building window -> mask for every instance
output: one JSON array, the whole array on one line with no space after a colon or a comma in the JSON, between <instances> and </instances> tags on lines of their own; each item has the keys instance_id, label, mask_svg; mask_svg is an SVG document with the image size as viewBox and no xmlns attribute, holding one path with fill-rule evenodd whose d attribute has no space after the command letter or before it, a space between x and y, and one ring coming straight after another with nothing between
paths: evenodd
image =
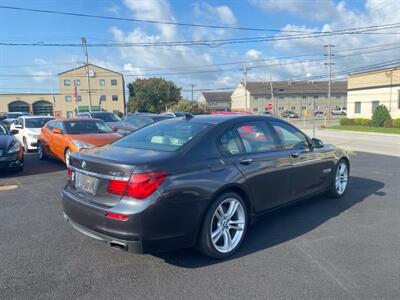
<instances>
[{"instance_id":1,"label":"building window","mask_svg":"<svg viewBox=\"0 0 400 300\"><path fill-rule=\"evenodd\" d=\"M112 87L113 86L117 86L117 80L116 79L112 79L111 82Z\"/></svg>"},{"instance_id":2,"label":"building window","mask_svg":"<svg viewBox=\"0 0 400 300\"><path fill-rule=\"evenodd\" d=\"M296 110L296 106L292 106L291 109L292 110Z\"/></svg>"},{"instance_id":3,"label":"building window","mask_svg":"<svg viewBox=\"0 0 400 300\"><path fill-rule=\"evenodd\" d=\"M260 98L257 96L255 96L254 99L257 100Z\"/></svg>"},{"instance_id":4,"label":"building window","mask_svg":"<svg viewBox=\"0 0 400 300\"><path fill-rule=\"evenodd\" d=\"M72 102L72 96L68 95L66 95L65 98L65 102Z\"/></svg>"},{"instance_id":5,"label":"building window","mask_svg":"<svg viewBox=\"0 0 400 300\"><path fill-rule=\"evenodd\" d=\"M361 102L358 101L358 102L353 103L355 104L354 113L361 113Z\"/></svg>"},{"instance_id":6,"label":"building window","mask_svg":"<svg viewBox=\"0 0 400 300\"><path fill-rule=\"evenodd\" d=\"M297 97L295 96L291 96L292 99L295 99Z\"/></svg>"},{"instance_id":7,"label":"building window","mask_svg":"<svg viewBox=\"0 0 400 300\"><path fill-rule=\"evenodd\" d=\"M302 110L306 110L308 108L306 106L302 106L301 108Z\"/></svg>"},{"instance_id":8,"label":"building window","mask_svg":"<svg viewBox=\"0 0 400 300\"><path fill-rule=\"evenodd\" d=\"M266 96L267 101L268 100L271 99L271 96Z\"/></svg>"},{"instance_id":9,"label":"building window","mask_svg":"<svg viewBox=\"0 0 400 300\"><path fill-rule=\"evenodd\" d=\"M67 79L65 79L64 82L64 86L70 86L71 84L71 80Z\"/></svg>"},{"instance_id":10,"label":"building window","mask_svg":"<svg viewBox=\"0 0 400 300\"><path fill-rule=\"evenodd\" d=\"M81 96L77 96L77 102L81 102L82 101Z\"/></svg>"},{"instance_id":11,"label":"building window","mask_svg":"<svg viewBox=\"0 0 400 300\"><path fill-rule=\"evenodd\" d=\"M105 80L104 79L100 79L99 82L100 87L101 86L105 86Z\"/></svg>"},{"instance_id":12,"label":"building window","mask_svg":"<svg viewBox=\"0 0 400 300\"><path fill-rule=\"evenodd\" d=\"M253 112L258 112L258 108L256 107L254 107L253 110Z\"/></svg>"},{"instance_id":13,"label":"building window","mask_svg":"<svg viewBox=\"0 0 400 300\"><path fill-rule=\"evenodd\" d=\"M379 101L372 101L372 112L376 111L375 110L379 105Z\"/></svg>"},{"instance_id":14,"label":"building window","mask_svg":"<svg viewBox=\"0 0 400 300\"><path fill-rule=\"evenodd\" d=\"M72 118L73 116L73 112L72 111L68 111L66 112L67 118Z\"/></svg>"},{"instance_id":15,"label":"building window","mask_svg":"<svg viewBox=\"0 0 400 300\"><path fill-rule=\"evenodd\" d=\"M106 95L102 95L101 94L100 99L101 102L106 101Z\"/></svg>"},{"instance_id":16,"label":"building window","mask_svg":"<svg viewBox=\"0 0 400 300\"><path fill-rule=\"evenodd\" d=\"M74 80L75 87L76 86L80 86L80 81L81 80L78 79Z\"/></svg>"},{"instance_id":17,"label":"building window","mask_svg":"<svg viewBox=\"0 0 400 300\"><path fill-rule=\"evenodd\" d=\"M318 99L320 97L318 96L313 96L314 99Z\"/></svg>"},{"instance_id":18,"label":"building window","mask_svg":"<svg viewBox=\"0 0 400 300\"><path fill-rule=\"evenodd\" d=\"M302 96L303 99L307 99L307 96Z\"/></svg>"},{"instance_id":19,"label":"building window","mask_svg":"<svg viewBox=\"0 0 400 300\"><path fill-rule=\"evenodd\" d=\"M118 101L118 95L112 95L112 101Z\"/></svg>"},{"instance_id":20,"label":"building window","mask_svg":"<svg viewBox=\"0 0 400 300\"><path fill-rule=\"evenodd\" d=\"M279 112L280 111L284 110L284 107L280 106L282 107L278 107Z\"/></svg>"},{"instance_id":21,"label":"building window","mask_svg":"<svg viewBox=\"0 0 400 300\"><path fill-rule=\"evenodd\" d=\"M336 96L336 99L341 99L341 96Z\"/></svg>"},{"instance_id":22,"label":"building window","mask_svg":"<svg viewBox=\"0 0 400 300\"><path fill-rule=\"evenodd\" d=\"M279 96L279 99L284 99L284 96Z\"/></svg>"}]
</instances>

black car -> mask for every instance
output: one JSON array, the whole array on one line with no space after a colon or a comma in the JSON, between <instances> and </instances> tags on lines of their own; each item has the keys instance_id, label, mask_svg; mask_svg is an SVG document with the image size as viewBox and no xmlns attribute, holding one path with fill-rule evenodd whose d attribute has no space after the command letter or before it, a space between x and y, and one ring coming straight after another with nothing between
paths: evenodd
<instances>
[{"instance_id":1,"label":"black car","mask_svg":"<svg viewBox=\"0 0 400 300\"><path fill-rule=\"evenodd\" d=\"M148 125L157 122L168 119L173 118L172 116L167 115L163 115L148 113L132 113L122 119L123 126L122 127L123 129L131 132Z\"/></svg>"},{"instance_id":2,"label":"black car","mask_svg":"<svg viewBox=\"0 0 400 300\"><path fill-rule=\"evenodd\" d=\"M87 235L106 242L111 246L133 252L155 252L194 246L203 253L213 258L224 258L234 253L242 242L249 225L264 213L305 198L327 193L334 197L342 197L346 190L349 171L349 159L345 152L331 145L324 145L319 139L311 139L291 124L274 117L245 115L206 115L193 117L176 118L152 124L134 132L108 146L72 154L68 171L68 181L62 193L62 200L65 219L75 228Z\"/></svg>"},{"instance_id":3,"label":"black car","mask_svg":"<svg viewBox=\"0 0 400 300\"><path fill-rule=\"evenodd\" d=\"M0 122L0 171L5 169L10 170L22 170L23 168L24 157L23 154L23 147L21 143L14 137L14 134L18 133L18 130L13 130L9 131L9 130L4 123Z\"/></svg>"}]
</instances>

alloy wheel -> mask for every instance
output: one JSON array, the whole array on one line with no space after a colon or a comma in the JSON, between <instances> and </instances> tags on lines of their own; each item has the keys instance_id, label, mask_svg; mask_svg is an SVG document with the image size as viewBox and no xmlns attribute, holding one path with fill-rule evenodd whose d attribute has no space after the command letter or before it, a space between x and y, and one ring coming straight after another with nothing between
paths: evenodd
<instances>
[{"instance_id":1,"label":"alloy wheel","mask_svg":"<svg viewBox=\"0 0 400 300\"><path fill-rule=\"evenodd\" d=\"M234 198L229 198L220 203L220 205L215 210L212 218L210 230L211 230L211 237L212 243L216 250L221 253L226 253L232 251L240 242L243 236L245 227L246 217L244 209L240 201Z\"/></svg>"},{"instance_id":2,"label":"alloy wheel","mask_svg":"<svg viewBox=\"0 0 400 300\"><path fill-rule=\"evenodd\" d=\"M338 166L336 171L335 184L336 192L340 195L342 195L345 191L347 186L348 178L348 170L347 166L345 162L341 162Z\"/></svg>"}]
</instances>

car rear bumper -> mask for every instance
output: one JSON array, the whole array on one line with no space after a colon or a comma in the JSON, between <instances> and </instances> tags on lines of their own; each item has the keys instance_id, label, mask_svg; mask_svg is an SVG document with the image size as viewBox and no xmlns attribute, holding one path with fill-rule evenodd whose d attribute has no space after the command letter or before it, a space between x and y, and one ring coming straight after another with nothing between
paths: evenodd
<instances>
[{"instance_id":1,"label":"car rear bumper","mask_svg":"<svg viewBox=\"0 0 400 300\"><path fill-rule=\"evenodd\" d=\"M153 203L143 210L134 213L121 210L118 210L118 205L111 207L107 207L93 203L83 201L75 195L65 189L62 194L62 201L64 216L67 221L76 229L88 236L107 243L111 246L127 251L137 253L162 252L187 247L193 246L197 239L200 211L193 206L179 205L171 204L167 199L163 199L157 203ZM129 220L123 221L111 219L105 216L108 212L120 213L129 216Z\"/></svg>"},{"instance_id":2,"label":"car rear bumper","mask_svg":"<svg viewBox=\"0 0 400 300\"><path fill-rule=\"evenodd\" d=\"M93 231L80 225L74 221L64 212L64 219L74 228L84 234L88 236L106 243L112 247L129 252L136 253L143 253L142 244L139 238L137 241L117 239L113 237Z\"/></svg>"}]
</instances>

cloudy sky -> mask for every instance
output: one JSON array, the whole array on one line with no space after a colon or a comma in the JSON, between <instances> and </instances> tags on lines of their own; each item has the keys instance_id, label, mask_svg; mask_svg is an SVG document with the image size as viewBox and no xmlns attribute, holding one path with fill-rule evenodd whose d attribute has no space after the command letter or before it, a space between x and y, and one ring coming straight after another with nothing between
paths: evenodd
<instances>
[{"instance_id":1,"label":"cloudy sky","mask_svg":"<svg viewBox=\"0 0 400 300\"><path fill-rule=\"evenodd\" d=\"M142 23L118 20L85 18L0 9L0 43L39 43L80 44L80 36L85 36L89 44L111 44L116 43L124 45L139 43L154 44L146 47L89 47L90 62L123 72L128 83L138 77L156 75L176 82L184 90L184 96L189 97L190 84L195 84L195 90L208 89L222 89L235 86L242 78L243 63L247 62L249 80L291 80L313 78L328 73L324 64L324 44L333 44L334 60L333 72L340 78L341 72L400 59L400 28L395 23L400 23L400 0L349 0L345 1L327 0L232 0L211 1L168 0L86 0L78 1L24 0L0 1L0 5L32 8L147 20L153 20L177 23L204 24L230 28L214 28ZM51 76L82 62L83 52L81 47L63 47L12 46L0 45L0 93L15 92L51 92ZM311 38L309 33L327 32L360 27L394 24L392 28L360 34L318 36ZM160 46L153 43L176 42L182 41L209 41L196 45ZM228 39L229 43L209 42ZM254 30L240 30L231 28L249 28ZM253 38L262 38L254 42L248 42ZM271 37L276 40L265 41Z\"/></svg>"}]
</instances>

